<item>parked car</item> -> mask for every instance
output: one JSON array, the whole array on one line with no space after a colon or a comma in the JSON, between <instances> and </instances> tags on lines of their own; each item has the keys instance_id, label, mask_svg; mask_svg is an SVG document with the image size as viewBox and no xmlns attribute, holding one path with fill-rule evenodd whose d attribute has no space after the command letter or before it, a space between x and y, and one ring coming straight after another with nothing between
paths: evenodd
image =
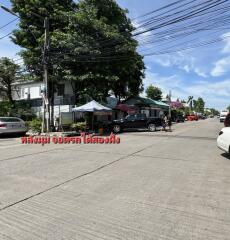
<instances>
[{"instance_id":1,"label":"parked car","mask_svg":"<svg viewBox=\"0 0 230 240\"><path fill-rule=\"evenodd\" d=\"M3 135L12 134L23 135L27 132L27 128L25 123L22 119L14 117L0 117L0 136Z\"/></svg>"},{"instance_id":2,"label":"parked car","mask_svg":"<svg viewBox=\"0 0 230 240\"><path fill-rule=\"evenodd\" d=\"M226 127L230 127L230 114L229 112L224 121L224 126Z\"/></svg>"},{"instance_id":3,"label":"parked car","mask_svg":"<svg viewBox=\"0 0 230 240\"><path fill-rule=\"evenodd\" d=\"M189 121L198 121L198 119L199 119L197 115L193 114L189 115L187 117L188 122Z\"/></svg>"},{"instance_id":4,"label":"parked car","mask_svg":"<svg viewBox=\"0 0 230 240\"><path fill-rule=\"evenodd\" d=\"M149 117L149 118L144 114L136 114L134 115L129 115L124 118L118 120L114 120L112 123L112 130L114 133L118 133L126 129L143 129L143 128L147 129L152 132L154 131L162 125L161 118L157 118Z\"/></svg>"},{"instance_id":5,"label":"parked car","mask_svg":"<svg viewBox=\"0 0 230 240\"><path fill-rule=\"evenodd\" d=\"M204 120L208 118L204 115L200 115L199 118L200 119Z\"/></svg>"},{"instance_id":6,"label":"parked car","mask_svg":"<svg viewBox=\"0 0 230 240\"><path fill-rule=\"evenodd\" d=\"M228 127L226 127L221 130L217 139L217 145L221 150L225 151L225 152L230 154L230 128Z\"/></svg>"},{"instance_id":7,"label":"parked car","mask_svg":"<svg viewBox=\"0 0 230 240\"><path fill-rule=\"evenodd\" d=\"M185 120L185 119L183 115L179 115L175 118L175 122L179 123L180 122L184 122Z\"/></svg>"}]
</instances>

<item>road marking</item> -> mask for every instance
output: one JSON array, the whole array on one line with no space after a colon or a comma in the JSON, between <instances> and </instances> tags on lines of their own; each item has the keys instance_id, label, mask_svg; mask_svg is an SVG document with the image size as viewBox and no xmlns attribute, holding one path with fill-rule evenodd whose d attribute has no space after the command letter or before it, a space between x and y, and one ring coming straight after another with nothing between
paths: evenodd
<instances>
[{"instance_id":1,"label":"road marking","mask_svg":"<svg viewBox=\"0 0 230 240\"><path fill-rule=\"evenodd\" d=\"M155 144L152 144L139 150L121 157L116 160L112 161L113 162L108 163L96 168L95 169L77 176L70 179L68 179L60 183L50 187L44 190L32 195L5 206L1 208L0 207L0 211L2 211L14 206L21 203L33 198L49 191L55 189L68 183L88 175L92 174L112 165L120 161L130 157L135 156L135 154L139 153L153 146Z\"/></svg>"}]
</instances>

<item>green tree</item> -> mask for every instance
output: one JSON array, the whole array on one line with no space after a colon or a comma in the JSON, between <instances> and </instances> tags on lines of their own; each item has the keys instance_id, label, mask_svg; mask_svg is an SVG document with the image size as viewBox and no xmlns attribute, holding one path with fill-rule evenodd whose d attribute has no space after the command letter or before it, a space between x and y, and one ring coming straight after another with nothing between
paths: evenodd
<instances>
[{"instance_id":1,"label":"green tree","mask_svg":"<svg viewBox=\"0 0 230 240\"><path fill-rule=\"evenodd\" d=\"M218 115L221 113L219 111L213 108L210 108L209 110L209 114L206 115L208 115L212 114L213 115Z\"/></svg>"},{"instance_id":2,"label":"green tree","mask_svg":"<svg viewBox=\"0 0 230 240\"><path fill-rule=\"evenodd\" d=\"M13 61L8 58L4 58L6 57L0 59L0 93L4 98L8 100L10 105L13 105L13 91L15 90L13 84L14 83L18 80L18 72L20 68L19 65L15 64Z\"/></svg>"},{"instance_id":3,"label":"green tree","mask_svg":"<svg viewBox=\"0 0 230 240\"><path fill-rule=\"evenodd\" d=\"M195 111L200 113L204 113L204 111L205 103L203 99L199 97L197 100L193 100L194 108Z\"/></svg>"},{"instance_id":4,"label":"green tree","mask_svg":"<svg viewBox=\"0 0 230 240\"><path fill-rule=\"evenodd\" d=\"M42 63L41 61L43 40L44 36L43 20L30 14L34 12L44 16L49 16L50 20L50 36L51 40L50 49L50 57L49 76L53 83L60 80L70 81L78 101L83 95L87 94L96 99L105 98L111 89L117 97L123 97L129 95L136 95L143 90L142 79L144 76L144 65L142 57L137 52L137 41L133 39L131 33L134 29L130 21L126 16L127 11L120 8L114 0L82 0L77 4L72 0L65 1L57 0L11 0L13 6L13 10L20 15L20 22L18 30L14 31L13 42L24 48L20 53L24 60L27 67L30 71L38 76L42 77Z\"/></svg>"},{"instance_id":5,"label":"green tree","mask_svg":"<svg viewBox=\"0 0 230 240\"><path fill-rule=\"evenodd\" d=\"M152 85L151 85L147 87L146 92L147 97L152 99L155 100L162 100L162 92L160 88L156 87L155 87Z\"/></svg>"},{"instance_id":6,"label":"green tree","mask_svg":"<svg viewBox=\"0 0 230 240\"><path fill-rule=\"evenodd\" d=\"M10 115L10 111L12 107L12 105L8 102L10 101L0 101L0 116L8 116Z\"/></svg>"},{"instance_id":7,"label":"green tree","mask_svg":"<svg viewBox=\"0 0 230 240\"><path fill-rule=\"evenodd\" d=\"M227 108L230 113L230 104Z\"/></svg>"}]
</instances>

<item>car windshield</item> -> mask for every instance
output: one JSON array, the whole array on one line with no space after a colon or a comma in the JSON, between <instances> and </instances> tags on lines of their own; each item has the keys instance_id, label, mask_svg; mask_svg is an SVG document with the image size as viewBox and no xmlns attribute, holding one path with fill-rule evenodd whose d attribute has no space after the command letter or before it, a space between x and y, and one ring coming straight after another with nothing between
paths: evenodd
<instances>
[{"instance_id":1,"label":"car windshield","mask_svg":"<svg viewBox=\"0 0 230 240\"><path fill-rule=\"evenodd\" d=\"M125 119L130 120L134 120L135 119L135 115L129 115L125 117L127 118Z\"/></svg>"},{"instance_id":2,"label":"car windshield","mask_svg":"<svg viewBox=\"0 0 230 240\"><path fill-rule=\"evenodd\" d=\"M3 122L20 122L21 120L17 118L0 118L0 121Z\"/></svg>"}]
</instances>

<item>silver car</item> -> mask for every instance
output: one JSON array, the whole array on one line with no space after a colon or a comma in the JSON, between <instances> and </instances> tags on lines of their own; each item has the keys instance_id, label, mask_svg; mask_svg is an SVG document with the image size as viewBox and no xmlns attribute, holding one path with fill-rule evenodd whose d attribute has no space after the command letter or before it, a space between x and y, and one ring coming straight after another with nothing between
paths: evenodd
<instances>
[{"instance_id":1,"label":"silver car","mask_svg":"<svg viewBox=\"0 0 230 240\"><path fill-rule=\"evenodd\" d=\"M14 117L0 117L0 137L1 135L12 134L23 135L27 132L27 128L25 123L22 119Z\"/></svg>"}]
</instances>

